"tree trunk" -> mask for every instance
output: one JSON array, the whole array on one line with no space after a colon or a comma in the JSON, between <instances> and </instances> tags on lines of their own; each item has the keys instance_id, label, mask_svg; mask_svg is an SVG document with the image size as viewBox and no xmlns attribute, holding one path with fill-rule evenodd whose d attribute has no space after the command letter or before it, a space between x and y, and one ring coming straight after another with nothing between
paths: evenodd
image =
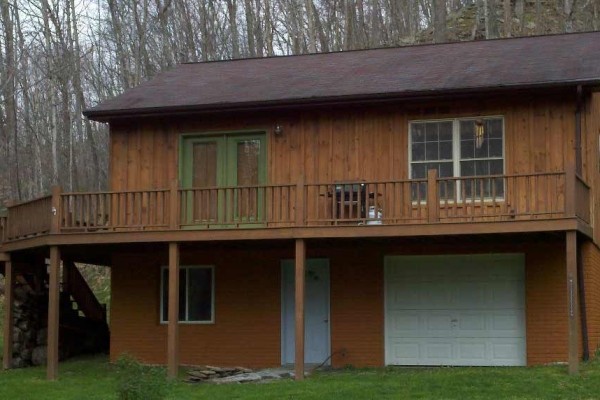
<instances>
[{"instance_id":1,"label":"tree trunk","mask_svg":"<svg viewBox=\"0 0 600 400\"><path fill-rule=\"evenodd\" d=\"M81 52L79 42L79 37L75 4L75 0L70 0L70 4L73 16L73 46L74 50L73 65L73 89L75 93L75 103L76 109L75 113L77 134L79 138L83 138L82 123L85 129L85 137L89 147L92 160L92 177L93 181L91 186L100 191L101 180L100 179L100 172L101 168L98 153L92 128L89 119L82 119L82 111L86 108L86 104L81 79Z\"/></svg>"},{"instance_id":2,"label":"tree trunk","mask_svg":"<svg viewBox=\"0 0 600 400\"><path fill-rule=\"evenodd\" d=\"M564 15L564 30L566 33L570 33L574 31L573 11L574 5L575 0L564 0L564 11L563 9Z\"/></svg>"},{"instance_id":3,"label":"tree trunk","mask_svg":"<svg viewBox=\"0 0 600 400\"><path fill-rule=\"evenodd\" d=\"M265 2L264 9L265 7L265 34L266 36L265 41L266 46L267 56L274 56L273 42L274 38L273 37L273 24L271 14L271 5L270 0L264 0Z\"/></svg>"},{"instance_id":4,"label":"tree trunk","mask_svg":"<svg viewBox=\"0 0 600 400\"><path fill-rule=\"evenodd\" d=\"M315 16L312 3L312 0L305 0L305 6L307 18L308 32L308 49L310 53L316 53L317 50L316 45L316 39Z\"/></svg>"},{"instance_id":5,"label":"tree trunk","mask_svg":"<svg viewBox=\"0 0 600 400\"><path fill-rule=\"evenodd\" d=\"M122 32L122 26L119 14L119 11L116 0L108 0L108 6L111 18L110 19L116 46L116 56L120 69L121 84L124 90L131 87L129 76L130 74L127 55L123 47L123 43L125 43Z\"/></svg>"},{"instance_id":6,"label":"tree trunk","mask_svg":"<svg viewBox=\"0 0 600 400\"><path fill-rule=\"evenodd\" d=\"M319 39L320 47L320 52L329 52L330 50L328 39L325 33L322 22L315 4L314 1L310 0L312 10L312 14L314 18L315 24L315 29L317 30Z\"/></svg>"},{"instance_id":7,"label":"tree trunk","mask_svg":"<svg viewBox=\"0 0 600 400\"><path fill-rule=\"evenodd\" d=\"M258 57L264 57L264 38L262 26L261 15L261 4L260 0L256 0L255 3L256 7L254 13L253 12L254 18L254 32L256 43L256 53Z\"/></svg>"},{"instance_id":8,"label":"tree trunk","mask_svg":"<svg viewBox=\"0 0 600 400\"><path fill-rule=\"evenodd\" d=\"M525 21L524 14L525 0L516 0L515 5L515 14L519 21L519 33L523 32L525 28Z\"/></svg>"},{"instance_id":9,"label":"tree trunk","mask_svg":"<svg viewBox=\"0 0 600 400\"><path fill-rule=\"evenodd\" d=\"M511 0L504 0L503 7L504 5L504 37L508 38L512 36L512 13Z\"/></svg>"},{"instance_id":10,"label":"tree trunk","mask_svg":"<svg viewBox=\"0 0 600 400\"><path fill-rule=\"evenodd\" d=\"M162 61L163 67L167 67L172 65L173 63L172 47L170 41L169 23L169 19L171 0L165 0L164 3L160 0L156 0L157 16L159 24L160 30L160 35L162 47Z\"/></svg>"},{"instance_id":11,"label":"tree trunk","mask_svg":"<svg viewBox=\"0 0 600 400\"><path fill-rule=\"evenodd\" d=\"M256 57L256 46L254 34L255 30L254 25L254 20L252 2L251 0L245 0L245 7L246 27L248 47L250 57Z\"/></svg>"},{"instance_id":12,"label":"tree trunk","mask_svg":"<svg viewBox=\"0 0 600 400\"><path fill-rule=\"evenodd\" d=\"M2 22L5 34L4 48L5 54L5 72L6 80L3 92L6 122L7 151L9 144L9 138L12 136L14 160L14 165L8 164L9 180L13 184L11 197L21 200L22 196L19 175L19 161L16 100L15 84L17 71L16 64L14 42L14 30L13 21L10 8L12 7L7 0L3 0L1 6Z\"/></svg>"},{"instance_id":13,"label":"tree trunk","mask_svg":"<svg viewBox=\"0 0 600 400\"><path fill-rule=\"evenodd\" d=\"M344 50L352 50L356 48L356 12L354 0L346 0L345 19L345 31Z\"/></svg>"},{"instance_id":14,"label":"tree trunk","mask_svg":"<svg viewBox=\"0 0 600 400\"><path fill-rule=\"evenodd\" d=\"M496 4L495 0L483 0L484 8L485 31L485 35L486 39L493 39L498 37L498 33L496 13Z\"/></svg>"},{"instance_id":15,"label":"tree trunk","mask_svg":"<svg viewBox=\"0 0 600 400\"><path fill-rule=\"evenodd\" d=\"M542 26L542 9L541 0L535 0L535 28L536 34L541 34L545 31L544 30Z\"/></svg>"},{"instance_id":16,"label":"tree trunk","mask_svg":"<svg viewBox=\"0 0 600 400\"><path fill-rule=\"evenodd\" d=\"M58 152L58 134L56 120L56 113L55 109L56 105L55 93L52 84L54 77L51 72L53 68L50 63L53 48L51 40L51 33L49 23L49 12L50 12L47 0L41 0L42 12L44 28L43 33L46 49L46 70L48 75L49 87L49 103L50 126L47 128L50 130L51 142L52 171L51 182L52 185L57 185L59 181Z\"/></svg>"},{"instance_id":17,"label":"tree trunk","mask_svg":"<svg viewBox=\"0 0 600 400\"><path fill-rule=\"evenodd\" d=\"M227 4L229 21L230 32L232 47L232 57L235 59L240 58L239 40L239 36L237 22L237 0L227 0Z\"/></svg>"},{"instance_id":18,"label":"tree trunk","mask_svg":"<svg viewBox=\"0 0 600 400\"><path fill-rule=\"evenodd\" d=\"M446 21L447 15L446 0L434 0L432 4L433 5L434 25L434 43L443 43L447 41L447 30Z\"/></svg>"}]
</instances>

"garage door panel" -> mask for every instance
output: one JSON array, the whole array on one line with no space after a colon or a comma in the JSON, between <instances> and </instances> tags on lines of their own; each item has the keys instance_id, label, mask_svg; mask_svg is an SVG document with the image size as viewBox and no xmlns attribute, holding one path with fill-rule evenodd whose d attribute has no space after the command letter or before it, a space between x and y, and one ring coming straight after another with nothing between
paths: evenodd
<instances>
[{"instance_id":1,"label":"garage door panel","mask_svg":"<svg viewBox=\"0 0 600 400\"><path fill-rule=\"evenodd\" d=\"M487 364L487 355L488 351L485 340L475 340L463 341L457 340L456 344L457 356L454 365L480 365Z\"/></svg>"},{"instance_id":2,"label":"garage door panel","mask_svg":"<svg viewBox=\"0 0 600 400\"><path fill-rule=\"evenodd\" d=\"M474 281L476 282L458 282L452 286L453 288L453 297L450 304L456 309L490 308L491 299L489 295L491 291L490 285L486 282Z\"/></svg>"},{"instance_id":3,"label":"garage door panel","mask_svg":"<svg viewBox=\"0 0 600 400\"><path fill-rule=\"evenodd\" d=\"M411 309L415 310L422 309L445 309L450 302L452 302L455 295L452 289L442 282L415 282L404 282L392 283L387 286L393 289L389 292L389 309L394 310L398 309L402 310Z\"/></svg>"},{"instance_id":4,"label":"garage door panel","mask_svg":"<svg viewBox=\"0 0 600 400\"><path fill-rule=\"evenodd\" d=\"M525 339L524 278L524 255L477 255L464 256L386 257L385 285L386 295L386 362L390 364L411 365L525 365L526 359Z\"/></svg>"},{"instance_id":5,"label":"garage door panel","mask_svg":"<svg viewBox=\"0 0 600 400\"><path fill-rule=\"evenodd\" d=\"M511 280L509 281L496 281L490 288L491 308L520 308L524 303L523 281L519 280Z\"/></svg>"},{"instance_id":6,"label":"garage door panel","mask_svg":"<svg viewBox=\"0 0 600 400\"><path fill-rule=\"evenodd\" d=\"M525 346L523 341L512 338L501 339L499 338L492 343L491 353L492 351L491 357L494 361L494 365L502 366L515 365L526 365Z\"/></svg>"},{"instance_id":7,"label":"garage door panel","mask_svg":"<svg viewBox=\"0 0 600 400\"><path fill-rule=\"evenodd\" d=\"M486 320L486 312L474 312L466 313L458 313L456 319L455 318L456 324L457 334L459 335L463 334L471 336L471 337L485 335L488 329L488 324Z\"/></svg>"},{"instance_id":8,"label":"garage door panel","mask_svg":"<svg viewBox=\"0 0 600 400\"><path fill-rule=\"evenodd\" d=\"M479 311L459 311L454 314L455 326L455 337L487 338L502 337L520 337L523 335L524 317L524 310L483 310Z\"/></svg>"},{"instance_id":9,"label":"garage door panel","mask_svg":"<svg viewBox=\"0 0 600 400\"><path fill-rule=\"evenodd\" d=\"M391 331L395 333L396 336L409 337L418 337L422 329L421 317L418 312L413 312L393 311L388 314L388 322Z\"/></svg>"},{"instance_id":10,"label":"garage door panel","mask_svg":"<svg viewBox=\"0 0 600 400\"><path fill-rule=\"evenodd\" d=\"M491 323L491 331L494 332L494 336L501 337L520 337L523 333L525 314L524 310L519 310L512 312L507 311L505 312L496 312L490 315Z\"/></svg>"},{"instance_id":11,"label":"garage door panel","mask_svg":"<svg viewBox=\"0 0 600 400\"><path fill-rule=\"evenodd\" d=\"M409 340L411 339L391 339L389 345L390 349L389 350L391 354L394 359L399 361L406 365L420 365L421 360L420 343L420 339Z\"/></svg>"},{"instance_id":12,"label":"garage door panel","mask_svg":"<svg viewBox=\"0 0 600 400\"><path fill-rule=\"evenodd\" d=\"M425 322L424 326L420 333L421 337L426 337L441 338L446 337L452 332L453 316L447 312L422 312L422 318Z\"/></svg>"},{"instance_id":13,"label":"garage door panel","mask_svg":"<svg viewBox=\"0 0 600 400\"><path fill-rule=\"evenodd\" d=\"M452 340L444 339L427 340L423 338L414 338L410 339L404 338L397 338L390 341L391 351L394 359L398 360L398 364L409 365L450 365L454 357L454 347Z\"/></svg>"},{"instance_id":14,"label":"garage door panel","mask_svg":"<svg viewBox=\"0 0 600 400\"><path fill-rule=\"evenodd\" d=\"M421 345L425 356L422 360L421 365L432 365L439 364L446 365L450 364L454 357L453 344L453 340L443 339L428 340L422 339Z\"/></svg>"}]
</instances>

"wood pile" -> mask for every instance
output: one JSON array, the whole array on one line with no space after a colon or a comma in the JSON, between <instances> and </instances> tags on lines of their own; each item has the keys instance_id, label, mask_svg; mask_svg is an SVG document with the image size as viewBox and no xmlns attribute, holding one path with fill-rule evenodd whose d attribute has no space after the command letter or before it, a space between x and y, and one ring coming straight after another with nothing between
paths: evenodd
<instances>
[{"instance_id":1,"label":"wood pile","mask_svg":"<svg viewBox=\"0 0 600 400\"><path fill-rule=\"evenodd\" d=\"M239 375L243 374L247 374L253 372L252 370L247 368L241 367L227 367L205 366L191 368L187 373L187 382L194 383L207 381Z\"/></svg>"}]
</instances>

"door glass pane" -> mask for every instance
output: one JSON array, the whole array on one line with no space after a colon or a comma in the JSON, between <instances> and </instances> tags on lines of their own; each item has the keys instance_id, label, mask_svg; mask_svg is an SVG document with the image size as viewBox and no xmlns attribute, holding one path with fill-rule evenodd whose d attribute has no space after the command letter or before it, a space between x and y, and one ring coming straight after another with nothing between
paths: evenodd
<instances>
[{"instance_id":1,"label":"door glass pane","mask_svg":"<svg viewBox=\"0 0 600 400\"><path fill-rule=\"evenodd\" d=\"M247 187L245 188L240 188L237 197L237 211L239 217L249 220L255 220L258 213L258 188L246 186L257 186L259 183L259 170L261 150L261 141L257 139L237 141L237 186Z\"/></svg>"},{"instance_id":2,"label":"door glass pane","mask_svg":"<svg viewBox=\"0 0 600 400\"><path fill-rule=\"evenodd\" d=\"M237 181L238 186L258 185L259 165L259 158L261 150L260 140L246 140L237 142Z\"/></svg>"},{"instance_id":3,"label":"door glass pane","mask_svg":"<svg viewBox=\"0 0 600 400\"><path fill-rule=\"evenodd\" d=\"M192 186L195 188L215 188L217 185L217 142L204 142L193 144L193 155ZM193 214L195 221L214 221L217 217L217 190L211 189L199 190L194 192Z\"/></svg>"}]
</instances>

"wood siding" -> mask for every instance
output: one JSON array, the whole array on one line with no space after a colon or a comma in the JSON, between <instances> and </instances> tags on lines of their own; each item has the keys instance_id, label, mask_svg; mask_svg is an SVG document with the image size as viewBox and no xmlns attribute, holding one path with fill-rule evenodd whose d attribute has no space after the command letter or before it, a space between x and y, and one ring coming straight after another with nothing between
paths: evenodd
<instances>
[{"instance_id":1,"label":"wood siding","mask_svg":"<svg viewBox=\"0 0 600 400\"><path fill-rule=\"evenodd\" d=\"M329 108L248 113L239 113L235 115L200 115L196 117L166 117L161 119L114 122L111 126L111 163L110 186L111 190L130 190L168 188L170 180L178 179L178 147L181 134L207 134L226 131L258 130L267 132L268 152L268 184L295 183L303 172L305 182L328 182L350 180L408 179L408 124L410 120L500 115L505 117L505 174L564 171L567 162L574 162L575 95L548 95L540 96L517 94L510 97L428 103L400 103L395 105L341 108ZM276 136L272 129L278 123L283 129L283 134Z\"/></svg>"},{"instance_id":2,"label":"wood siding","mask_svg":"<svg viewBox=\"0 0 600 400\"><path fill-rule=\"evenodd\" d=\"M596 212L600 203L600 194L598 188L600 188L600 92L592 92L586 99L584 105L582 126L583 132L583 149L582 153L583 169L583 177L592 188L591 197L592 226L596 227L600 226L600 212ZM594 242L600 245L600 229L594 229Z\"/></svg>"},{"instance_id":3,"label":"wood siding","mask_svg":"<svg viewBox=\"0 0 600 400\"><path fill-rule=\"evenodd\" d=\"M331 348L333 355L333 366L381 366L384 362L384 326L383 255L453 254L517 252L526 253L526 299L527 361L529 365L565 361L567 357L567 308L564 239L548 237L527 241L520 237L513 240L499 240L486 242L465 240L448 242L384 241L308 242L307 257L312 258L329 258L331 271ZM280 305L281 287L280 260L293 258L293 241L271 245L258 246L250 250L245 246L220 245L209 248L182 248L182 264L215 264L215 323L207 325L180 325L181 363L188 364L246 365L253 367L277 366L280 362ZM127 352L149 363L166 363L166 325L159 323L159 265L166 265L166 245L162 252L128 253L115 252L112 273L111 336L111 360Z\"/></svg>"}]
</instances>

